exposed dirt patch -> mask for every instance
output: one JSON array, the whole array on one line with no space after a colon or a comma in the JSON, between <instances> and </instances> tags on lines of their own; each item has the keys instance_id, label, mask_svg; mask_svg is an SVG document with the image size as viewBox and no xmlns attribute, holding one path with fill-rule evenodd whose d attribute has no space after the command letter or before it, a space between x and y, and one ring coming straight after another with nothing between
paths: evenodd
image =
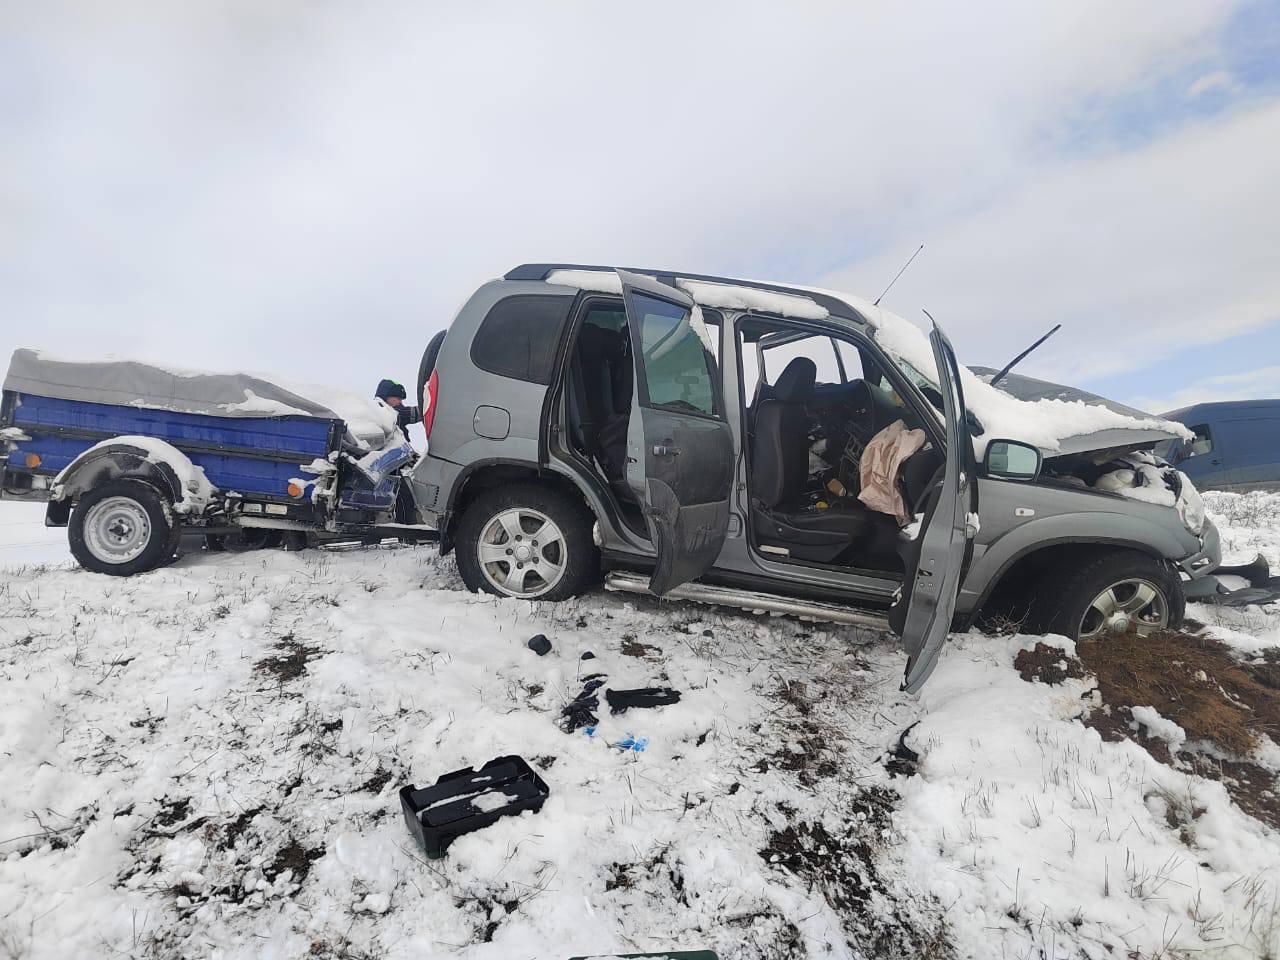
<instances>
[{"instance_id":1,"label":"exposed dirt patch","mask_svg":"<svg viewBox=\"0 0 1280 960\"><path fill-rule=\"evenodd\" d=\"M223 826L223 842L225 847L233 848L238 838L244 834L255 816L263 810L263 806L257 806L243 811Z\"/></svg>"},{"instance_id":2,"label":"exposed dirt patch","mask_svg":"<svg viewBox=\"0 0 1280 960\"><path fill-rule=\"evenodd\" d=\"M320 648L302 644L291 635L286 635L275 647L282 652L274 657L269 657L259 661L256 665L256 672L281 684L297 679L306 673L306 664L321 654Z\"/></svg>"},{"instance_id":3,"label":"exposed dirt patch","mask_svg":"<svg viewBox=\"0 0 1280 960\"><path fill-rule=\"evenodd\" d=\"M1280 831L1280 777L1273 771L1254 763L1216 759L1204 755L1180 752L1178 758L1204 777L1221 781L1234 801L1243 811Z\"/></svg>"},{"instance_id":4,"label":"exposed dirt patch","mask_svg":"<svg viewBox=\"0 0 1280 960\"><path fill-rule=\"evenodd\" d=\"M299 884L305 879L313 863L322 858L325 852L323 847L305 848L296 838L291 840L281 849L272 863L263 868L263 873L266 878L273 881L287 870L292 872L292 881Z\"/></svg>"},{"instance_id":5,"label":"exposed dirt patch","mask_svg":"<svg viewBox=\"0 0 1280 960\"><path fill-rule=\"evenodd\" d=\"M1221 782L1241 810L1280 830L1280 781L1276 772L1246 759L1265 735L1275 739L1280 729L1280 651L1270 650L1255 662L1238 661L1227 646L1211 638L1179 631L1168 631L1148 638L1134 634L1078 643L1079 660L1067 657L1063 650L1042 643L1019 653L1014 663L1024 680L1052 683L1093 674L1102 704L1083 720L1109 741L1129 739L1139 743L1157 760ZM1134 721L1131 710L1134 706L1149 706L1181 727L1187 735L1187 748L1173 753L1167 741L1151 737ZM1201 811L1182 809L1174 799L1165 797L1171 829L1187 831ZM1218 749L1207 752L1195 750L1195 744L1208 742ZM1221 750L1234 759L1214 756Z\"/></svg>"},{"instance_id":6,"label":"exposed dirt patch","mask_svg":"<svg viewBox=\"0 0 1280 960\"><path fill-rule=\"evenodd\" d=\"M154 823L161 827L170 827L187 819L189 815L192 802L190 798L181 798L174 800L165 799L162 803L161 808L154 818Z\"/></svg>"},{"instance_id":7,"label":"exposed dirt patch","mask_svg":"<svg viewBox=\"0 0 1280 960\"><path fill-rule=\"evenodd\" d=\"M625 656L639 658L656 657L662 654L661 648L656 646L638 641L633 635L624 635L619 651Z\"/></svg>"},{"instance_id":8,"label":"exposed dirt patch","mask_svg":"<svg viewBox=\"0 0 1280 960\"><path fill-rule=\"evenodd\" d=\"M802 716L808 716L813 708L813 701L809 694L807 683L801 680L794 679L781 682L772 695L796 708Z\"/></svg>"},{"instance_id":9,"label":"exposed dirt patch","mask_svg":"<svg viewBox=\"0 0 1280 960\"><path fill-rule=\"evenodd\" d=\"M617 889L629 889L635 882L630 872L635 864L623 864L615 862L611 865L605 884L605 891L611 891Z\"/></svg>"},{"instance_id":10,"label":"exposed dirt patch","mask_svg":"<svg viewBox=\"0 0 1280 960\"><path fill-rule=\"evenodd\" d=\"M1133 735L1128 726L1130 706L1151 706L1184 729L1189 742L1208 740L1237 756L1247 756L1258 743L1258 736L1280 733L1280 698L1234 657L1225 645L1211 638L1169 631L1145 638L1134 634L1081 643L1077 647L1082 663L1097 679L1099 692L1111 715L1096 710L1088 722L1110 739Z\"/></svg>"},{"instance_id":11,"label":"exposed dirt patch","mask_svg":"<svg viewBox=\"0 0 1280 960\"><path fill-rule=\"evenodd\" d=\"M392 772L384 766L380 765L371 777L360 786L357 790L376 794L380 793L393 776Z\"/></svg>"},{"instance_id":12,"label":"exposed dirt patch","mask_svg":"<svg viewBox=\"0 0 1280 960\"><path fill-rule=\"evenodd\" d=\"M948 957L954 955L943 928L932 930L915 929L908 920L876 908L877 894L892 903L894 899L880 874L875 858L884 829L888 826L896 794L881 787L862 792L853 805L852 816L843 819L840 829L832 833L822 822L797 822L773 833L759 855L768 863L792 873L814 891L819 892L841 916L852 941L864 945L869 956L909 956Z\"/></svg>"},{"instance_id":13,"label":"exposed dirt patch","mask_svg":"<svg viewBox=\"0 0 1280 960\"><path fill-rule=\"evenodd\" d=\"M1037 681L1051 685L1059 684L1068 679L1080 679L1086 675L1080 661L1066 656L1065 651L1038 641L1033 649L1020 651L1014 661L1015 668L1024 680L1029 682Z\"/></svg>"}]
</instances>

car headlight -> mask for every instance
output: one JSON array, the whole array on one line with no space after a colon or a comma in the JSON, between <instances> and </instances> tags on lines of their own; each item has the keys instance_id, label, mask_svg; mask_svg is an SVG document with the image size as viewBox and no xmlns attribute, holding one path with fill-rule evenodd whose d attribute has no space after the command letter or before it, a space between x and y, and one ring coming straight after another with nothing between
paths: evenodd
<instances>
[{"instance_id":1,"label":"car headlight","mask_svg":"<svg viewBox=\"0 0 1280 960\"><path fill-rule=\"evenodd\" d=\"M1175 506L1182 522L1188 531L1197 536L1203 532L1206 517L1203 501L1200 495L1185 473L1178 471L1178 476L1180 480L1180 489Z\"/></svg>"}]
</instances>

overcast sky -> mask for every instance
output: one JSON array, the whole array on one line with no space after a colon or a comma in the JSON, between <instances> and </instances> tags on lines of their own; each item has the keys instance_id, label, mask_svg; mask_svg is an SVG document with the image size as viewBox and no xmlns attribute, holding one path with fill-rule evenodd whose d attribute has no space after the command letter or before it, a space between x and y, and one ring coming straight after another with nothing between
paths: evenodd
<instances>
[{"instance_id":1,"label":"overcast sky","mask_svg":"<svg viewBox=\"0 0 1280 960\"><path fill-rule=\"evenodd\" d=\"M1057 321L1065 327L1022 369L1158 411L1190 400L1280 393L1280 4L1173 0L872 4L728 4L208 2L41 3L0 3L0 351L28 345L80 356L123 355L217 369L249 368L371 392L381 375L412 382L422 348L478 283L527 260L614 263L767 278L846 289L874 298L921 241L927 247L884 303L917 322L924 306L945 326L965 362L999 365Z\"/></svg>"}]
</instances>

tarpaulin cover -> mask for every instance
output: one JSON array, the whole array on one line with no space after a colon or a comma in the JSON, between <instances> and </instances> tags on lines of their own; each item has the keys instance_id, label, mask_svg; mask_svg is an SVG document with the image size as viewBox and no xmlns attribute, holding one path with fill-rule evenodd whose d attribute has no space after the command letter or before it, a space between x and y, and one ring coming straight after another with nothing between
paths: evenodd
<instances>
[{"instance_id":1,"label":"tarpaulin cover","mask_svg":"<svg viewBox=\"0 0 1280 960\"><path fill-rule=\"evenodd\" d=\"M8 391L69 400L139 407L222 417L306 416L344 421L350 439L374 449L383 447L396 433L396 413L378 401L324 388L282 383L249 373L219 373L171 369L131 360L78 361L59 358L26 348L15 350L3 386Z\"/></svg>"}]
</instances>

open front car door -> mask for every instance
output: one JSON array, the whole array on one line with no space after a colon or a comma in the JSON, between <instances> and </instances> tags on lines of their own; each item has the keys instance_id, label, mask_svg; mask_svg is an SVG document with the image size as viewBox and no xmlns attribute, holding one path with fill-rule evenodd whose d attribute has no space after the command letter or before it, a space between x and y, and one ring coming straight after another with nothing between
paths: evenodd
<instances>
[{"instance_id":1,"label":"open front car door","mask_svg":"<svg viewBox=\"0 0 1280 960\"><path fill-rule=\"evenodd\" d=\"M725 417L721 383L709 336L696 315L693 300L681 291L653 280L619 270L625 304L635 376L627 443L627 484L642 507L657 558L649 589L658 596L705 573L716 561L726 537L733 463L733 441Z\"/></svg>"},{"instance_id":2,"label":"open front car door","mask_svg":"<svg viewBox=\"0 0 1280 960\"><path fill-rule=\"evenodd\" d=\"M899 634L908 657L902 689L916 693L932 673L951 626L958 591L971 553L971 541L976 532L969 515L976 516L976 489L973 452L958 365L949 340L935 322L930 338L937 366L946 424L947 450L942 480L926 497L923 521L915 539L903 545L904 575L902 593L889 612L890 626Z\"/></svg>"}]
</instances>

